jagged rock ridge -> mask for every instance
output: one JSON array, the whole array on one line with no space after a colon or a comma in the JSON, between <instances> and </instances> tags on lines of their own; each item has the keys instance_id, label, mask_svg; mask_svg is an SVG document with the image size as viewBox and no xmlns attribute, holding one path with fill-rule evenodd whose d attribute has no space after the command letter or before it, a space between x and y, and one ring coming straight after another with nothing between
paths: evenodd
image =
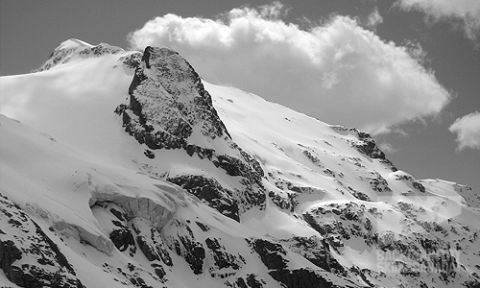
<instances>
[{"instance_id":1,"label":"jagged rock ridge","mask_svg":"<svg viewBox=\"0 0 480 288\"><path fill-rule=\"evenodd\" d=\"M80 280L76 277L76 273L66 258L59 250L56 244L45 233L35 221L7 198L0 193L0 227L4 230L0 230L0 268L10 281L21 287L32 288L41 287L64 288L85 288Z\"/></svg>"},{"instance_id":2,"label":"jagged rock ridge","mask_svg":"<svg viewBox=\"0 0 480 288\"><path fill-rule=\"evenodd\" d=\"M115 111L122 115L124 126L127 132L136 138L139 143L144 144L150 149L145 151L145 156L153 158L155 150L164 149L182 149L190 156L208 160L231 176L240 177L242 189L238 191L232 191L224 187L216 180L200 175L182 175L167 178L167 180L180 186L196 196L207 201L210 205L232 219L239 220L239 215L254 206L263 209L265 204L264 189L262 183L263 171L259 163L235 144L213 106L210 94L205 89L199 76L186 60L176 52L165 48L147 47L143 54L141 63L136 70L128 92L130 96L129 105L120 105Z\"/></svg>"}]
</instances>

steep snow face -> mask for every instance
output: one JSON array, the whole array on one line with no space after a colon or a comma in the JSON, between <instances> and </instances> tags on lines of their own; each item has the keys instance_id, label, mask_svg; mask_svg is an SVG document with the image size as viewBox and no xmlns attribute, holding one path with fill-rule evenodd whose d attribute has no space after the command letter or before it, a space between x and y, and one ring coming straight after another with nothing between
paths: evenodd
<instances>
[{"instance_id":1,"label":"steep snow face","mask_svg":"<svg viewBox=\"0 0 480 288\"><path fill-rule=\"evenodd\" d=\"M266 175L266 183L270 202L292 216L299 215L317 231L337 254L333 257L347 269L360 269L360 275L370 285L391 287L396 286L417 287L423 283L428 287L449 287L477 281L479 267L470 266L474 257L478 262L479 232L480 225L474 220L478 215L478 192L459 184L440 180L417 180L409 174L398 170L389 162L367 134L355 130L337 126L331 126L276 104L270 103L255 95L228 87L206 84L206 88L211 94L219 115L228 128L233 140L261 162ZM426 279L426 275L433 276L441 274L440 278ZM300 253L307 255L312 252L305 249ZM414 277L424 277L421 281Z\"/></svg>"},{"instance_id":2,"label":"steep snow face","mask_svg":"<svg viewBox=\"0 0 480 288\"><path fill-rule=\"evenodd\" d=\"M135 56L137 52L126 52L124 56L107 54L97 57L74 57L67 63L57 65L46 71L22 75L2 77L0 81L0 111L5 115L19 120L37 130L48 134L60 142L76 148L85 153L85 157L102 158L119 161L125 158L121 155L130 153L135 145L134 141L126 142L120 121L113 112L118 104L128 97L128 87L134 72L123 60ZM89 131L87 134L81 131Z\"/></svg>"},{"instance_id":3,"label":"steep snow face","mask_svg":"<svg viewBox=\"0 0 480 288\"><path fill-rule=\"evenodd\" d=\"M103 44L95 46L76 40L67 40L59 46L39 72L0 78L0 114L0 136L0 286L39 287L251 287L475 287L479 285L480 203L478 192L462 185L441 180L418 180L391 164L369 135L353 129L329 125L235 88L215 85L203 82L184 58L169 49L148 47L143 54Z\"/></svg>"}]
</instances>

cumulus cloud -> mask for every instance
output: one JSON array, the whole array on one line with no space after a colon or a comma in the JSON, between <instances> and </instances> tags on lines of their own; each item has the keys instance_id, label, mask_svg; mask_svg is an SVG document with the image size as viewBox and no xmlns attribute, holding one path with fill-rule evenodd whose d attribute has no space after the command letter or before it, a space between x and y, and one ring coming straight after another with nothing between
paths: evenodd
<instances>
[{"instance_id":1,"label":"cumulus cloud","mask_svg":"<svg viewBox=\"0 0 480 288\"><path fill-rule=\"evenodd\" d=\"M234 86L260 95L268 100L282 104L332 124L341 124L360 128L374 134L390 131L391 127L404 122L437 114L449 101L450 95L438 82L433 73L427 70L410 55L407 48L383 41L374 33L363 28L353 18L338 16L324 24L304 30L295 24L282 21L282 8L279 3L259 9L247 8L232 9L217 20L195 17L185 17L169 14L149 20L144 27L128 35L132 48L141 49L148 45L168 46L183 55L207 81Z\"/></svg>"},{"instance_id":2,"label":"cumulus cloud","mask_svg":"<svg viewBox=\"0 0 480 288\"><path fill-rule=\"evenodd\" d=\"M456 134L456 140L458 144L458 149L462 150L466 148L476 149L480 149L480 112L477 111L466 115L462 117L455 120L453 124L449 128L450 132Z\"/></svg>"},{"instance_id":3,"label":"cumulus cloud","mask_svg":"<svg viewBox=\"0 0 480 288\"><path fill-rule=\"evenodd\" d=\"M479 44L480 38L480 0L397 0L400 7L406 10L416 10L421 11L435 21L445 21L454 20L454 22L460 22L467 37Z\"/></svg>"}]
</instances>

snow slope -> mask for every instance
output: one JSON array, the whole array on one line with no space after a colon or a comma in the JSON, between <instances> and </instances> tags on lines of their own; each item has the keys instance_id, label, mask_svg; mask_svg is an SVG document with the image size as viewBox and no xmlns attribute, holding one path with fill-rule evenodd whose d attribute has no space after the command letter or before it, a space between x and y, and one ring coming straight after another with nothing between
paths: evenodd
<instances>
[{"instance_id":1,"label":"snow slope","mask_svg":"<svg viewBox=\"0 0 480 288\"><path fill-rule=\"evenodd\" d=\"M201 80L190 65L178 54L168 49L148 48L143 54L104 44L93 45L71 38L59 45L37 73L0 77L0 174L0 286L18 287L337 287L478 287L480 269L479 234L480 198L478 192L459 184L441 180L419 180L395 167L376 146L370 135L352 129L330 125L236 88L214 85Z\"/></svg>"}]
</instances>

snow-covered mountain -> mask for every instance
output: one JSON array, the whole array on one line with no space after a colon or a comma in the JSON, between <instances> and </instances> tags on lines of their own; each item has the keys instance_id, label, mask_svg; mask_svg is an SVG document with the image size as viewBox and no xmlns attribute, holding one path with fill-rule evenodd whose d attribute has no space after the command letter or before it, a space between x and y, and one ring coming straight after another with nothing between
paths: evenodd
<instances>
[{"instance_id":1,"label":"snow-covered mountain","mask_svg":"<svg viewBox=\"0 0 480 288\"><path fill-rule=\"evenodd\" d=\"M282 287L294 288L329 287L480 287L480 194L463 185L436 179L419 180L393 166L369 135L354 129L330 125L238 89L206 83L180 54L165 48L147 47L144 52L128 51L102 43L95 46L72 38L58 46L43 66L32 74L0 77L0 257L0 287L173 287L233 287L237 288Z\"/></svg>"}]
</instances>

